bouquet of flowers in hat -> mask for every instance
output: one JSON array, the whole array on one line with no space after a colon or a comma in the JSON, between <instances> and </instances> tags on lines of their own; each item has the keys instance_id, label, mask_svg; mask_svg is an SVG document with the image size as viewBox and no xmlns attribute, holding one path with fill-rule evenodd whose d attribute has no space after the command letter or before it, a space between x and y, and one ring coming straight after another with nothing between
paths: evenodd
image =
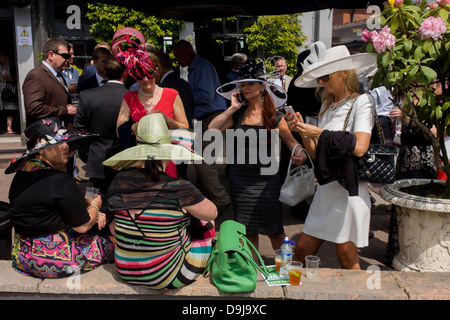
<instances>
[{"instance_id":1,"label":"bouquet of flowers in hat","mask_svg":"<svg viewBox=\"0 0 450 320\"><path fill-rule=\"evenodd\" d=\"M444 142L445 134L450 135L450 90L449 86L450 64L450 0L438 0L434 2L423 0L419 1L405 0L390 0L380 17L381 31L375 31L364 30L362 40L367 42L366 51L377 53L378 70L373 78L374 86L384 85L391 92L397 106L420 127L433 144L437 169L444 171L450 177L450 166ZM450 179L447 179L446 190L450 192ZM436 127L437 135L433 134L430 129Z\"/></svg>"}]
</instances>

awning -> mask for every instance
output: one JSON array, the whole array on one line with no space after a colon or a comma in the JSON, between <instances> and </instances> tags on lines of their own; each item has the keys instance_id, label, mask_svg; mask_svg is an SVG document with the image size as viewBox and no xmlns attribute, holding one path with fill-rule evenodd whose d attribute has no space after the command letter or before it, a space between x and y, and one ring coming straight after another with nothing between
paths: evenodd
<instances>
[{"instance_id":1,"label":"awning","mask_svg":"<svg viewBox=\"0 0 450 320\"><path fill-rule=\"evenodd\" d=\"M96 0L96 2L116 5L148 13L155 16L178 19L189 21L199 21L207 19L231 16L242 15L256 16L261 15L271 15L290 14L336 8L343 9L348 9L365 8L371 5L377 5L381 8L382 4L385 0L294 0L274 0L270 1L264 0L198 0L191 1L181 0L159 1L150 1L140 0L136 1L128 0Z\"/></svg>"}]
</instances>

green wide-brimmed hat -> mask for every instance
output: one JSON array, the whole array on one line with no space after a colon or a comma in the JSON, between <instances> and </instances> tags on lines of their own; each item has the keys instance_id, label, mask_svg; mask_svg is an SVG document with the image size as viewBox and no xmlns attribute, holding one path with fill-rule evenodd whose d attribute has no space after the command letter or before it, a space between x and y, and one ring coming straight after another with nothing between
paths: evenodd
<instances>
[{"instance_id":1,"label":"green wide-brimmed hat","mask_svg":"<svg viewBox=\"0 0 450 320\"><path fill-rule=\"evenodd\" d=\"M190 161L191 160L203 160L203 158L181 143L173 144L167 125L162 114L158 113L153 113L142 117L138 124L136 139L137 145L120 152L103 162L104 166L112 167L118 170L125 168L130 168L142 166L148 160Z\"/></svg>"}]
</instances>

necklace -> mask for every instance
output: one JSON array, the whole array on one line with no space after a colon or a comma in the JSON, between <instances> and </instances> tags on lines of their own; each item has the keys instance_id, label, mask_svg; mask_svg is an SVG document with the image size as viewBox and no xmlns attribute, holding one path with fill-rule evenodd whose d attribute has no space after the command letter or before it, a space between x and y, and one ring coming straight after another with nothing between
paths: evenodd
<instances>
[{"instance_id":1,"label":"necklace","mask_svg":"<svg viewBox=\"0 0 450 320\"><path fill-rule=\"evenodd\" d=\"M144 93L141 87L139 90L139 93L146 97L153 97L154 95L157 91L159 87L158 86L157 84L155 90L151 93Z\"/></svg>"},{"instance_id":2,"label":"necklace","mask_svg":"<svg viewBox=\"0 0 450 320\"><path fill-rule=\"evenodd\" d=\"M338 108L339 107L343 105L349 100L352 98L352 93L350 93L341 100L337 102L331 103L329 108L332 109Z\"/></svg>"}]
</instances>

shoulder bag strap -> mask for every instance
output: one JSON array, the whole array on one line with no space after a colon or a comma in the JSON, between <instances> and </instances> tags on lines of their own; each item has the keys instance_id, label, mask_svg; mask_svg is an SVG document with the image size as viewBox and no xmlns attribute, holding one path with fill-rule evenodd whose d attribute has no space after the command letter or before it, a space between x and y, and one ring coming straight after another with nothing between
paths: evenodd
<instances>
[{"instance_id":1,"label":"shoulder bag strap","mask_svg":"<svg viewBox=\"0 0 450 320\"><path fill-rule=\"evenodd\" d=\"M374 110L375 115L375 119L381 143L384 144L386 144L386 142L383 130L382 129L381 123L376 112L376 110ZM346 131L348 124L351 112L356 101L358 97L357 97L352 104L346 116L344 123L343 131Z\"/></svg>"},{"instance_id":2,"label":"shoulder bag strap","mask_svg":"<svg viewBox=\"0 0 450 320\"><path fill-rule=\"evenodd\" d=\"M245 240L249 247L251 252L253 250L258 258L260 265L259 265L254 261L252 256L250 257L248 257L248 261L266 277L268 276L270 272L268 270L262 258L257 250L248 238L243 234L238 232L239 235Z\"/></svg>"}]
</instances>

